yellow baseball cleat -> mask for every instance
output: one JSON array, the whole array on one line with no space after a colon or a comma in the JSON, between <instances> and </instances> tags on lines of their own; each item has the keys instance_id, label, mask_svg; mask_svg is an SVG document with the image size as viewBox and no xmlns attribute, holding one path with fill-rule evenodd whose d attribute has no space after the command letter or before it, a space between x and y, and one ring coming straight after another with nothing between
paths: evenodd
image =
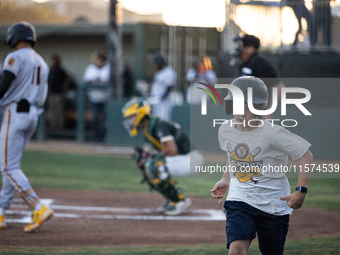
<instances>
[{"instance_id":1,"label":"yellow baseball cleat","mask_svg":"<svg viewBox=\"0 0 340 255\"><path fill-rule=\"evenodd\" d=\"M44 205L43 205L40 211L33 211L33 213L32 222L24 228L24 231L28 233L28 232L32 232L40 227L42 224L53 216L53 210L52 210Z\"/></svg>"},{"instance_id":2,"label":"yellow baseball cleat","mask_svg":"<svg viewBox=\"0 0 340 255\"><path fill-rule=\"evenodd\" d=\"M0 216L0 229L5 229L6 227L5 219L4 216Z\"/></svg>"}]
</instances>

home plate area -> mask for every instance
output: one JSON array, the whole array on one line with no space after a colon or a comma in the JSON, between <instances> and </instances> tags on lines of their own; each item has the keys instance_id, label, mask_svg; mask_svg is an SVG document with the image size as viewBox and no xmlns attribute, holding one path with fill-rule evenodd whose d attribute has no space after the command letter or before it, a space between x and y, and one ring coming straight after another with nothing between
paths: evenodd
<instances>
[{"instance_id":1,"label":"home plate area","mask_svg":"<svg viewBox=\"0 0 340 255\"><path fill-rule=\"evenodd\" d=\"M218 205L218 201L212 198L203 198L191 197L192 204L188 211L178 216L168 216L156 209L164 202L162 196L155 192L144 193L78 190L63 190L42 189L36 190L43 202L54 210L54 216L37 231L28 234L23 231L24 226L31 221L31 212L21 198L17 194L11 206L6 212L7 229L0 231L0 251L8 247L63 247L86 246L129 246L162 245L195 245L213 243L219 243L223 245L226 241L225 226L225 212L222 206ZM340 235L340 213L320 209L302 208L295 211L290 219L290 224L287 238L290 239Z\"/></svg>"},{"instance_id":2,"label":"home plate area","mask_svg":"<svg viewBox=\"0 0 340 255\"><path fill-rule=\"evenodd\" d=\"M54 210L54 218L71 218L78 219L85 218L109 220L115 219L130 220L151 220L188 221L225 221L225 212L221 209L217 210L209 209L190 209L181 215L175 216L170 216L164 215L158 208L118 207L83 206L65 205L60 205L53 199L41 199L42 203ZM27 205L19 198L14 198L11 208L6 211L7 217L5 222L16 223L29 223L31 220L31 211L27 211Z\"/></svg>"}]
</instances>

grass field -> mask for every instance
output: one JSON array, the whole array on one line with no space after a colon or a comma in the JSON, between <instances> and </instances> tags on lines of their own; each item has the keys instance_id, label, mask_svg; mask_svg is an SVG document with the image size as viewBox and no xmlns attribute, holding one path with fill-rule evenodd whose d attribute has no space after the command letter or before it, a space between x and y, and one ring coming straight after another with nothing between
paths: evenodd
<instances>
[{"instance_id":1,"label":"grass field","mask_svg":"<svg viewBox=\"0 0 340 255\"><path fill-rule=\"evenodd\" d=\"M19 255L23 254L28 255L52 254L73 255L82 255L80 254L89 255L105 254L107 255L112 254L116 255L120 254L125 255L140 255L144 254L151 255L201 255L212 254L216 255L221 254L227 254L225 244L215 244L211 245L187 246L168 246L162 245L158 246L136 247L88 247L66 248L9 248L4 251L0 252L1 255ZM336 255L340 254L340 237L331 237L327 238L312 238L304 240L294 240L286 242L284 254L295 255ZM258 255L259 252L257 243L253 243L250 247L248 255Z\"/></svg>"},{"instance_id":2,"label":"grass field","mask_svg":"<svg viewBox=\"0 0 340 255\"><path fill-rule=\"evenodd\" d=\"M26 151L23 157L22 164L22 168L31 181L32 186L36 189L43 188L73 190L103 190L125 192L149 192L147 185L137 185L141 179L139 172L135 165L133 160L129 157L122 157L91 155L85 155L31 151ZM0 254L89 254L226 254L225 244L213 244L215 245L187 246L116 247L99 247L55 248L0 248ZM339 191L340 183L340 179L310 179L308 194L306 198L304 206L322 208L336 211L340 211L340 196ZM285 254L304 254L313 255L340 254L340 237L330 237L328 238L313 238L305 240L299 240L287 241L285 250ZM196 177L177 178L180 187L184 190L187 195L195 197L210 197L210 190L213 186L220 176L214 178ZM249 254L259 254L257 244L252 244L250 248ZM292 188L296 186L297 179L290 179Z\"/></svg>"},{"instance_id":3,"label":"grass field","mask_svg":"<svg viewBox=\"0 0 340 255\"><path fill-rule=\"evenodd\" d=\"M22 168L30 180L32 185L35 189L40 188L66 189L85 190L107 190L123 192L149 192L147 185L137 185L141 180L141 176L131 157L123 157L56 153L32 151L26 151L23 157L22 164ZM340 211L340 179L310 178L309 189L304 206L323 208L336 211ZM178 184L188 196L199 197L210 197L210 190L221 176L219 174L212 178L208 178L197 176L177 178ZM291 184L292 190L296 187L297 179L294 178L289 180Z\"/></svg>"}]
</instances>

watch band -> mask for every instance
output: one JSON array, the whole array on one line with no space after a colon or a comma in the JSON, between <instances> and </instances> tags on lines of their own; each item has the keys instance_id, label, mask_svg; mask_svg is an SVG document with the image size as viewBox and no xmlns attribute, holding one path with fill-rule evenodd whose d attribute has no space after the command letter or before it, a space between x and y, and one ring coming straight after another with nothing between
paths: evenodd
<instances>
[{"instance_id":1,"label":"watch band","mask_svg":"<svg viewBox=\"0 0 340 255\"><path fill-rule=\"evenodd\" d=\"M307 192L308 188L304 186L298 186L298 188L297 186L295 190L305 194L307 194Z\"/></svg>"}]
</instances>

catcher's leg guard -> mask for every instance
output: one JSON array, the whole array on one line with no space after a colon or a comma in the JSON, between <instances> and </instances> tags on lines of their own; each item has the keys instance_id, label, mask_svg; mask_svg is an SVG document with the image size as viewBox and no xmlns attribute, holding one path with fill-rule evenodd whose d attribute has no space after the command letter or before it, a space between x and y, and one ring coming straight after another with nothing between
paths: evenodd
<instances>
[{"instance_id":1,"label":"catcher's leg guard","mask_svg":"<svg viewBox=\"0 0 340 255\"><path fill-rule=\"evenodd\" d=\"M156 189L156 188L153 184L151 178L150 179L146 173L145 168L145 166L143 165L139 167L140 170L143 178L141 182L142 183L146 182L149 186L150 187L150 191L154 189Z\"/></svg>"},{"instance_id":2,"label":"catcher's leg guard","mask_svg":"<svg viewBox=\"0 0 340 255\"><path fill-rule=\"evenodd\" d=\"M168 199L173 202L177 202L184 199L183 193L181 194L180 190L175 187L175 183L167 171L165 164L165 158L160 153L153 158L148 160L145 165L146 173L151 183L153 184L154 188Z\"/></svg>"}]
</instances>

